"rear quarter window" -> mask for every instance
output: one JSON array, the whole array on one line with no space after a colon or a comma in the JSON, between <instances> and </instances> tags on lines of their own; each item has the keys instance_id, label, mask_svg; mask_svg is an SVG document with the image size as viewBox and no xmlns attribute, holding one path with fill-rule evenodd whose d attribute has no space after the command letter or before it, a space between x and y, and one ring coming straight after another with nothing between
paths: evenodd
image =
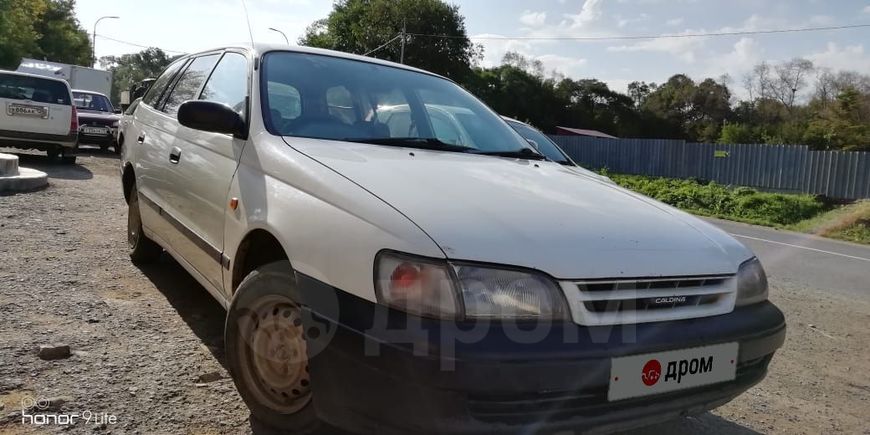
<instances>
[{"instance_id":1,"label":"rear quarter window","mask_svg":"<svg viewBox=\"0 0 870 435\"><path fill-rule=\"evenodd\" d=\"M29 100L36 103L67 105L71 105L70 91L67 85L62 82L37 77L23 76L11 74L0 74L0 98L19 100Z\"/></svg>"}]
</instances>

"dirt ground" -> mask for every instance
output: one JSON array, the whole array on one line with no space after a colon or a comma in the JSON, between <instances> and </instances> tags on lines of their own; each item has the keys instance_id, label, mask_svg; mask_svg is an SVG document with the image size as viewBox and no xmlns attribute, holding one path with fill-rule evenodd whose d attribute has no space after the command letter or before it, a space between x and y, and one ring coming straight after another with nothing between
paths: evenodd
<instances>
[{"instance_id":1,"label":"dirt ground","mask_svg":"<svg viewBox=\"0 0 870 435\"><path fill-rule=\"evenodd\" d=\"M252 422L223 365L222 338L224 311L180 266L167 257L155 266L135 268L125 253L126 208L121 191L116 157L96 151L81 157L76 166L49 165L42 155L23 155L21 165L49 172L51 186L35 193L0 197L0 433L173 433L187 434L264 433L268 432ZM785 311L790 326L785 347L776 355L766 380L731 403L711 413L637 431L631 434L661 433L782 434L870 433L870 302L826 294L822 290L798 288L773 279L771 299ZM81 422L71 427L22 425L22 404L38 399L51 399L50 409L59 405L58 397L64 401L63 411L93 415L92 423ZM36 357L37 347L52 344L69 345L73 356L53 362ZM105 414L116 417L111 423Z\"/></svg>"}]
</instances>

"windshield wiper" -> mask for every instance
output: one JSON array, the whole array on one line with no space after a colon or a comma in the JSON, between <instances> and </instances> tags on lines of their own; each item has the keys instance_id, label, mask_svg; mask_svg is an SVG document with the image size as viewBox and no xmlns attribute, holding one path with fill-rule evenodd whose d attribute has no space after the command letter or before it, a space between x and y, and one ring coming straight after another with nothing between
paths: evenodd
<instances>
[{"instance_id":1,"label":"windshield wiper","mask_svg":"<svg viewBox=\"0 0 870 435\"><path fill-rule=\"evenodd\" d=\"M430 150L458 152L468 152L475 151L476 148L446 143L436 138L420 138L407 137L403 138L348 138L342 139L343 141L390 146L416 148Z\"/></svg>"},{"instance_id":2,"label":"windshield wiper","mask_svg":"<svg viewBox=\"0 0 870 435\"><path fill-rule=\"evenodd\" d=\"M507 151L485 151L475 152L478 154L490 156L514 158L530 160L547 160L547 157L530 148L520 148L522 149Z\"/></svg>"}]
</instances>

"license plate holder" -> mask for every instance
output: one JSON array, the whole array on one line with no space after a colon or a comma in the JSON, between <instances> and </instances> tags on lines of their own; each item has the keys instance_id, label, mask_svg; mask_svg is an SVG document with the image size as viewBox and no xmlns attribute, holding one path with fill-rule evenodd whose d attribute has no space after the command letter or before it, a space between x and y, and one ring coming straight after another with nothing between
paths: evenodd
<instances>
[{"instance_id":1,"label":"license plate holder","mask_svg":"<svg viewBox=\"0 0 870 435\"><path fill-rule=\"evenodd\" d=\"M736 376L736 369L739 352L739 343L729 343L613 358L611 362L611 370L607 401L614 401L638 397L647 396L735 380Z\"/></svg>"},{"instance_id":2,"label":"license plate holder","mask_svg":"<svg viewBox=\"0 0 870 435\"><path fill-rule=\"evenodd\" d=\"M88 134L103 135L108 134L108 129L103 127L83 127L82 129L82 133Z\"/></svg>"},{"instance_id":3,"label":"license plate holder","mask_svg":"<svg viewBox=\"0 0 870 435\"><path fill-rule=\"evenodd\" d=\"M37 106L26 104L12 103L8 103L6 107L6 112L8 116L14 116L47 119L49 113L48 108L44 106Z\"/></svg>"}]
</instances>

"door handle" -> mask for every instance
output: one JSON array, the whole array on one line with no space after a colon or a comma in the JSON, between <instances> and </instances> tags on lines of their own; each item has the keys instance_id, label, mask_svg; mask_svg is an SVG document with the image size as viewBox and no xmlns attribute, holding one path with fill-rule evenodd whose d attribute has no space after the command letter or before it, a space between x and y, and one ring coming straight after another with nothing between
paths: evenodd
<instances>
[{"instance_id":1,"label":"door handle","mask_svg":"<svg viewBox=\"0 0 870 435\"><path fill-rule=\"evenodd\" d=\"M145 140L145 133L143 132L138 136L137 141L138 144L143 144Z\"/></svg>"},{"instance_id":2,"label":"door handle","mask_svg":"<svg viewBox=\"0 0 870 435\"><path fill-rule=\"evenodd\" d=\"M169 157L169 161L173 164L178 164L180 160L182 151L181 150L181 149L177 147L173 147L172 151L170 153Z\"/></svg>"}]
</instances>

